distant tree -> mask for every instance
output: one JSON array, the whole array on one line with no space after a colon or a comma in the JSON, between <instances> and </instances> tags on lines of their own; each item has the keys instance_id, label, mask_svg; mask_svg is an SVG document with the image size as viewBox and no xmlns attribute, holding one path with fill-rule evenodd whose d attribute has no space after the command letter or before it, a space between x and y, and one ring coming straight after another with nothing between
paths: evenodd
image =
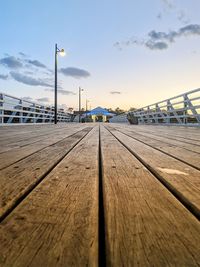
<instances>
[{"instance_id":1,"label":"distant tree","mask_svg":"<svg viewBox=\"0 0 200 267\"><path fill-rule=\"evenodd\" d=\"M111 108L107 108L108 112L115 113L115 111Z\"/></svg>"},{"instance_id":2,"label":"distant tree","mask_svg":"<svg viewBox=\"0 0 200 267\"><path fill-rule=\"evenodd\" d=\"M125 112L126 111L118 107L115 109L115 113L118 115Z\"/></svg>"},{"instance_id":3,"label":"distant tree","mask_svg":"<svg viewBox=\"0 0 200 267\"><path fill-rule=\"evenodd\" d=\"M136 109L137 108L132 107L128 110L131 111L135 111Z\"/></svg>"}]
</instances>

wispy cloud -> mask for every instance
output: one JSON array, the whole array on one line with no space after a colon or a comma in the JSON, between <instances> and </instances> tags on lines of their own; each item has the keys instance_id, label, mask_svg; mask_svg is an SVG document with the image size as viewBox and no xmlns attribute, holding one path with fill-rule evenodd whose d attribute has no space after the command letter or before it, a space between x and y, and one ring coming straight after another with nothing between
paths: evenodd
<instances>
[{"instance_id":1,"label":"wispy cloud","mask_svg":"<svg viewBox=\"0 0 200 267\"><path fill-rule=\"evenodd\" d=\"M6 75L0 74L0 79L5 80L9 79L8 78L8 75Z\"/></svg>"},{"instance_id":2,"label":"wispy cloud","mask_svg":"<svg viewBox=\"0 0 200 267\"><path fill-rule=\"evenodd\" d=\"M87 71L82 69L71 67L67 67L69 68L61 68L60 71L63 75L68 76L69 76L73 77L77 79L82 78L86 78L90 76L90 73Z\"/></svg>"},{"instance_id":3,"label":"wispy cloud","mask_svg":"<svg viewBox=\"0 0 200 267\"><path fill-rule=\"evenodd\" d=\"M120 95L122 93L119 91L110 91L110 94L114 95L117 94L115 95Z\"/></svg>"},{"instance_id":4,"label":"wispy cloud","mask_svg":"<svg viewBox=\"0 0 200 267\"><path fill-rule=\"evenodd\" d=\"M148 35L152 41L163 40L170 42L174 42L176 38L182 37L183 36L187 37L188 36L196 35L200 35L200 25L198 24L191 24L189 25L188 25L179 29L178 31L171 31L167 33L163 32L157 32L153 30Z\"/></svg>"},{"instance_id":5,"label":"wispy cloud","mask_svg":"<svg viewBox=\"0 0 200 267\"><path fill-rule=\"evenodd\" d=\"M184 37L196 36L200 36L200 25L198 24L189 24L188 26L182 27L176 31L162 32L158 32L154 30L148 33L147 37L143 40L138 39L131 37L129 40L121 42L117 42L113 45L116 47L120 50L121 50L125 47L132 45L139 45L144 46L151 50L164 50L168 48L171 43L175 42L177 38Z\"/></svg>"},{"instance_id":6,"label":"wispy cloud","mask_svg":"<svg viewBox=\"0 0 200 267\"><path fill-rule=\"evenodd\" d=\"M161 0L165 5L168 9L172 9L175 8L175 4L173 0Z\"/></svg>"},{"instance_id":7,"label":"wispy cloud","mask_svg":"<svg viewBox=\"0 0 200 267\"><path fill-rule=\"evenodd\" d=\"M184 10L181 10L177 12L177 19L184 24L188 24L190 22L190 18L189 20L188 16Z\"/></svg>"},{"instance_id":8,"label":"wispy cloud","mask_svg":"<svg viewBox=\"0 0 200 267\"><path fill-rule=\"evenodd\" d=\"M49 102L51 100L47 97L42 97L44 98L37 98L36 100L39 102Z\"/></svg>"},{"instance_id":9,"label":"wispy cloud","mask_svg":"<svg viewBox=\"0 0 200 267\"><path fill-rule=\"evenodd\" d=\"M77 94L72 91L70 91L62 89L58 89L57 91L59 91L57 92L63 95L75 95ZM54 92L54 89L45 89L45 91Z\"/></svg>"},{"instance_id":10,"label":"wispy cloud","mask_svg":"<svg viewBox=\"0 0 200 267\"><path fill-rule=\"evenodd\" d=\"M33 75L36 74L32 71L24 71L24 73L29 75Z\"/></svg>"},{"instance_id":11,"label":"wispy cloud","mask_svg":"<svg viewBox=\"0 0 200 267\"><path fill-rule=\"evenodd\" d=\"M190 21L189 17L186 10L183 9L178 6L176 1L174 0L161 0L161 4L162 3L164 8L162 12L159 12L159 14L157 16L158 19L162 19L167 13L171 13L174 14L178 21L179 21L183 24L188 24Z\"/></svg>"},{"instance_id":12,"label":"wispy cloud","mask_svg":"<svg viewBox=\"0 0 200 267\"><path fill-rule=\"evenodd\" d=\"M24 67L24 68L28 68L30 66L34 66L34 67L47 69L46 65L41 62L38 60L27 59L28 56L21 52L19 52L19 55L22 56L18 58L18 57L8 55L1 59L0 60L0 64L11 69L18 69Z\"/></svg>"},{"instance_id":13,"label":"wispy cloud","mask_svg":"<svg viewBox=\"0 0 200 267\"><path fill-rule=\"evenodd\" d=\"M39 86L52 87L54 86L50 84L45 82L41 79L40 78L38 79L34 78L30 76L25 75L20 73L11 71L10 74L13 79L21 83L33 86Z\"/></svg>"},{"instance_id":14,"label":"wispy cloud","mask_svg":"<svg viewBox=\"0 0 200 267\"><path fill-rule=\"evenodd\" d=\"M27 64L28 63L37 67L42 68L47 68L46 65L45 65L39 61L37 60L29 60L31 59L27 60Z\"/></svg>"},{"instance_id":15,"label":"wispy cloud","mask_svg":"<svg viewBox=\"0 0 200 267\"><path fill-rule=\"evenodd\" d=\"M19 51L19 55L23 57L28 57L28 55L24 54L26 53L20 52Z\"/></svg>"},{"instance_id":16,"label":"wispy cloud","mask_svg":"<svg viewBox=\"0 0 200 267\"><path fill-rule=\"evenodd\" d=\"M164 42L154 42L150 40L149 41L145 43L145 46L150 49L153 50L163 50L168 48L168 44Z\"/></svg>"},{"instance_id":17,"label":"wispy cloud","mask_svg":"<svg viewBox=\"0 0 200 267\"><path fill-rule=\"evenodd\" d=\"M20 59L17 58L13 56L8 56L6 57L5 57L1 59L0 60L0 64L8 68L13 69L18 69L23 67L23 65Z\"/></svg>"}]
</instances>

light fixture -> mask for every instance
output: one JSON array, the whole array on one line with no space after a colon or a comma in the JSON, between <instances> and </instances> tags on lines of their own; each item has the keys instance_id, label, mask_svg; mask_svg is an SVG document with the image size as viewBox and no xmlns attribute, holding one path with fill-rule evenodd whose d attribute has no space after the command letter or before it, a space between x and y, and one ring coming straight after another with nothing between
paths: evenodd
<instances>
[{"instance_id":1,"label":"light fixture","mask_svg":"<svg viewBox=\"0 0 200 267\"><path fill-rule=\"evenodd\" d=\"M55 44L55 97L54 101L55 99L54 106L54 124L57 124L57 57L58 53L60 54L58 55L65 56L65 52L64 49L59 49L57 46L57 44Z\"/></svg>"}]
</instances>

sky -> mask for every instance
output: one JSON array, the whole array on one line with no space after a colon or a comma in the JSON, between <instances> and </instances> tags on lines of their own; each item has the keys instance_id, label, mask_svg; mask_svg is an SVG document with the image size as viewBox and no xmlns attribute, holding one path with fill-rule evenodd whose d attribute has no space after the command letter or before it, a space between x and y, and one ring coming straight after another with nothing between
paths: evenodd
<instances>
[{"instance_id":1,"label":"sky","mask_svg":"<svg viewBox=\"0 0 200 267\"><path fill-rule=\"evenodd\" d=\"M55 43L66 51L66 57L58 56L58 104L65 108L73 107L78 110L78 90L79 86L84 89L82 93L82 105L85 106L86 99L88 99L88 106L92 108L99 106L107 108L114 108L119 107L127 110L132 107L139 108L183 93L200 87L200 18L199 14L200 6L200 0L78 0L59 0L55 1L43 0L1 0L1 10L0 23L1 27L0 42L0 92L46 104L53 104L54 94L54 87Z\"/></svg>"}]
</instances>

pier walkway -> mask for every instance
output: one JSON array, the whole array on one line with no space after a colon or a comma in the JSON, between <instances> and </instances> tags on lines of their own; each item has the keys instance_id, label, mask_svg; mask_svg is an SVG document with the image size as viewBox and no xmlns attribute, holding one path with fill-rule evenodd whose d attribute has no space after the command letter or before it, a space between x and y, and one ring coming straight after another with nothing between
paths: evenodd
<instances>
[{"instance_id":1,"label":"pier walkway","mask_svg":"<svg viewBox=\"0 0 200 267\"><path fill-rule=\"evenodd\" d=\"M70 123L54 125L28 125L4 126L0 128L0 267L49 267L61 266L65 267L78 266L126 267L137 266L200 266L200 128L176 126L163 126L112 124L83 124Z\"/></svg>"}]
</instances>

